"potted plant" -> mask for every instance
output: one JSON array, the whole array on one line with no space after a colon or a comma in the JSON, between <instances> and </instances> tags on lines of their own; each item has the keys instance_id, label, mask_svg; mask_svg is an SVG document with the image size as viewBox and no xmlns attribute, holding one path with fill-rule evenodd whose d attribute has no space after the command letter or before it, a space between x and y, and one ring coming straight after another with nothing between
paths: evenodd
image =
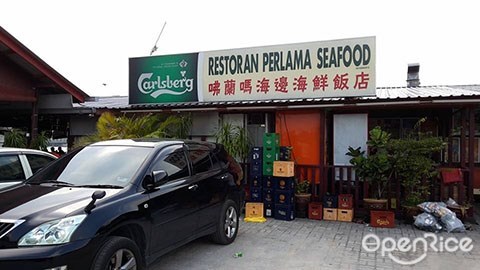
<instances>
[{"instance_id":1,"label":"potted plant","mask_svg":"<svg viewBox=\"0 0 480 270\"><path fill-rule=\"evenodd\" d=\"M367 141L368 149L368 156L360 147L356 148L349 147L346 154L352 157L350 161L359 179L368 183L371 194L366 196L372 196L363 199L367 209L387 209L387 200L385 197L385 191L393 174L393 166L390 154L388 150L388 145L390 141L390 134L377 126L369 132L369 140Z\"/></svg>"},{"instance_id":2,"label":"potted plant","mask_svg":"<svg viewBox=\"0 0 480 270\"><path fill-rule=\"evenodd\" d=\"M43 131L39 134L38 134L36 138L30 142L30 148L32 149L36 149L44 151L48 151L47 150L49 143L49 139L46 135L45 131Z\"/></svg>"},{"instance_id":3,"label":"potted plant","mask_svg":"<svg viewBox=\"0 0 480 270\"><path fill-rule=\"evenodd\" d=\"M297 181L295 188L295 198L296 216L300 218L305 218L307 215L308 205L311 200L311 195L310 190L311 184L309 180L305 180L301 181Z\"/></svg>"},{"instance_id":4,"label":"potted plant","mask_svg":"<svg viewBox=\"0 0 480 270\"><path fill-rule=\"evenodd\" d=\"M27 140L24 133L21 131L17 129L11 129L11 130L5 133L4 142L3 147L7 147L24 148L27 146Z\"/></svg>"},{"instance_id":5,"label":"potted plant","mask_svg":"<svg viewBox=\"0 0 480 270\"><path fill-rule=\"evenodd\" d=\"M436 167L438 165L432 157L435 153L439 153L443 148L445 144L440 138L436 137L428 136L418 133L416 137L412 136L402 139L391 140L391 146L392 158L395 160L394 165L394 173L395 177L400 183L403 188L405 194L401 204L403 210L405 221L409 223L413 222L413 217L421 212L417 205L428 200L431 180L436 178L438 174Z\"/></svg>"}]
</instances>

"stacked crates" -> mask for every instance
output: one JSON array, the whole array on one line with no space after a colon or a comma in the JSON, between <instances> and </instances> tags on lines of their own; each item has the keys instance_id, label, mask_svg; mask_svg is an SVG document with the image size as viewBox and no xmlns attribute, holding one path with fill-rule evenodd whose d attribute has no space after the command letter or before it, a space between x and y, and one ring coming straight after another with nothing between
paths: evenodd
<instances>
[{"instance_id":1,"label":"stacked crates","mask_svg":"<svg viewBox=\"0 0 480 270\"><path fill-rule=\"evenodd\" d=\"M294 166L293 161L274 161L273 171L275 186L275 213L274 215L275 219L287 220L288 221L295 219L295 187L294 170Z\"/></svg>"},{"instance_id":2,"label":"stacked crates","mask_svg":"<svg viewBox=\"0 0 480 270\"><path fill-rule=\"evenodd\" d=\"M278 133L265 133L263 136L263 147L254 147L251 152L250 159L250 171L249 175L250 183L250 201L255 202L263 202L264 217L273 217L277 219L289 221L295 219L295 208L294 201L295 185L293 167L293 162L291 161L292 151L292 147L280 147L280 138Z\"/></svg>"},{"instance_id":3,"label":"stacked crates","mask_svg":"<svg viewBox=\"0 0 480 270\"><path fill-rule=\"evenodd\" d=\"M340 194L338 197L338 213L337 217L338 221L341 221L352 222L354 213L353 206L353 195L351 194Z\"/></svg>"},{"instance_id":4,"label":"stacked crates","mask_svg":"<svg viewBox=\"0 0 480 270\"><path fill-rule=\"evenodd\" d=\"M338 196L336 195L330 195L326 194L323 198L323 219L326 220L336 221L338 218Z\"/></svg>"},{"instance_id":5,"label":"stacked crates","mask_svg":"<svg viewBox=\"0 0 480 270\"><path fill-rule=\"evenodd\" d=\"M249 172L250 192L250 202L263 202L263 192L262 188L263 184L262 174L263 172L262 165L263 155L263 151L262 147L253 147L250 156L250 168Z\"/></svg>"},{"instance_id":6,"label":"stacked crates","mask_svg":"<svg viewBox=\"0 0 480 270\"><path fill-rule=\"evenodd\" d=\"M264 206L265 216L268 217L273 217L274 211L274 181L273 176L264 175L262 178L262 182L264 198Z\"/></svg>"},{"instance_id":7,"label":"stacked crates","mask_svg":"<svg viewBox=\"0 0 480 270\"><path fill-rule=\"evenodd\" d=\"M273 162L277 160L278 160L280 151L279 142L280 142L279 138L279 134L275 133L265 133L263 137L263 175L268 176L272 176L273 174Z\"/></svg>"},{"instance_id":8,"label":"stacked crates","mask_svg":"<svg viewBox=\"0 0 480 270\"><path fill-rule=\"evenodd\" d=\"M278 159L280 149L279 148L279 134L275 133L265 133L263 136L263 159L262 163L263 171L263 179L264 209L266 217L274 217L275 199L275 194L273 174L273 162Z\"/></svg>"}]
</instances>

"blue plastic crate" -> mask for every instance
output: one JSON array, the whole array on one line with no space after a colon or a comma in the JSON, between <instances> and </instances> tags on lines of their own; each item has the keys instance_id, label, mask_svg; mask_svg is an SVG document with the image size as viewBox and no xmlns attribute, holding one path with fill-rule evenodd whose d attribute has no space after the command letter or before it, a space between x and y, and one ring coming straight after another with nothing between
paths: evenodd
<instances>
[{"instance_id":1,"label":"blue plastic crate","mask_svg":"<svg viewBox=\"0 0 480 270\"><path fill-rule=\"evenodd\" d=\"M293 177L274 177L274 181L275 189L280 190L290 191L294 191L295 189L295 178Z\"/></svg>"},{"instance_id":2,"label":"blue plastic crate","mask_svg":"<svg viewBox=\"0 0 480 270\"><path fill-rule=\"evenodd\" d=\"M263 189L263 199L264 203L274 203L274 189Z\"/></svg>"},{"instance_id":3,"label":"blue plastic crate","mask_svg":"<svg viewBox=\"0 0 480 270\"><path fill-rule=\"evenodd\" d=\"M274 203L268 203L264 202L264 216L267 217L273 217L274 215Z\"/></svg>"},{"instance_id":4,"label":"blue plastic crate","mask_svg":"<svg viewBox=\"0 0 480 270\"><path fill-rule=\"evenodd\" d=\"M257 162L261 163L263 158L263 148L261 147L253 147L250 153L249 158L250 156L249 161L250 163Z\"/></svg>"},{"instance_id":5,"label":"blue plastic crate","mask_svg":"<svg viewBox=\"0 0 480 270\"><path fill-rule=\"evenodd\" d=\"M294 191L275 190L274 194L275 204L290 205L294 205Z\"/></svg>"},{"instance_id":6,"label":"blue plastic crate","mask_svg":"<svg viewBox=\"0 0 480 270\"><path fill-rule=\"evenodd\" d=\"M251 188L250 191L250 201L253 202L263 202L263 193L262 188Z\"/></svg>"},{"instance_id":7,"label":"blue plastic crate","mask_svg":"<svg viewBox=\"0 0 480 270\"><path fill-rule=\"evenodd\" d=\"M250 183L250 187L253 188L262 188L262 177L260 176L251 176L249 180L251 181L249 181Z\"/></svg>"},{"instance_id":8,"label":"blue plastic crate","mask_svg":"<svg viewBox=\"0 0 480 270\"><path fill-rule=\"evenodd\" d=\"M280 220L290 221L295 219L295 206L293 205L287 205L279 204L275 204L274 209L274 218Z\"/></svg>"},{"instance_id":9,"label":"blue plastic crate","mask_svg":"<svg viewBox=\"0 0 480 270\"><path fill-rule=\"evenodd\" d=\"M264 175L262 178L263 184L263 188L275 188L274 181L274 177L272 176Z\"/></svg>"},{"instance_id":10,"label":"blue plastic crate","mask_svg":"<svg viewBox=\"0 0 480 270\"><path fill-rule=\"evenodd\" d=\"M338 208L338 196L336 195L324 195L323 200L323 207L326 208Z\"/></svg>"},{"instance_id":11,"label":"blue plastic crate","mask_svg":"<svg viewBox=\"0 0 480 270\"><path fill-rule=\"evenodd\" d=\"M249 175L252 177L261 177L263 173L263 167L262 163L251 163L250 166Z\"/></svg>"}]
</instances>

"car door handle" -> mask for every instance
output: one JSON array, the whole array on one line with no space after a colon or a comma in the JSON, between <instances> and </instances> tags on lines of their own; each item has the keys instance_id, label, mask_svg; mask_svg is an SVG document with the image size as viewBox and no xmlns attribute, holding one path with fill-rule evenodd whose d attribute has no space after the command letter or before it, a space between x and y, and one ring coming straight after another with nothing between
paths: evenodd
<instances>
[{"instance_id":1,"label":"car door handle","mask_svg":"<svg viewBox=\"0 0 480 270\"><path fill-rule=\"evenodd\" d=\"M189 185L188 190L190 190L194 191L198 189L198 185L196 184L190 186Z\"/></svg>"}]
</instances>

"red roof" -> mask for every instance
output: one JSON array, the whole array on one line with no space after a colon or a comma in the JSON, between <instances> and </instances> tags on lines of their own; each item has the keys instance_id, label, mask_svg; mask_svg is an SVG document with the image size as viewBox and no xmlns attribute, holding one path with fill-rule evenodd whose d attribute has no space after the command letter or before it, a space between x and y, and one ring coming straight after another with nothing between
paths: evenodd
<instances>
[{"instance_id":1,"label":"red roof","mask_svg":"<svg viewBox=\"0 0 480 270\"><path fill-rule=\"evenodd\" d=\"M2 51L6 51L5 56L9 58L14 62L31 73L35 77L35 73L39 73L51 83L70 94L71 94L75 101L79 102L83 102L90 96L84 92L64 77L19 41L0 26L0 45L3 45L7 48ZM23 61L17 61L19 56ZM28 66L21 64L26 62Z\"/></svg>"}]
</instances>

